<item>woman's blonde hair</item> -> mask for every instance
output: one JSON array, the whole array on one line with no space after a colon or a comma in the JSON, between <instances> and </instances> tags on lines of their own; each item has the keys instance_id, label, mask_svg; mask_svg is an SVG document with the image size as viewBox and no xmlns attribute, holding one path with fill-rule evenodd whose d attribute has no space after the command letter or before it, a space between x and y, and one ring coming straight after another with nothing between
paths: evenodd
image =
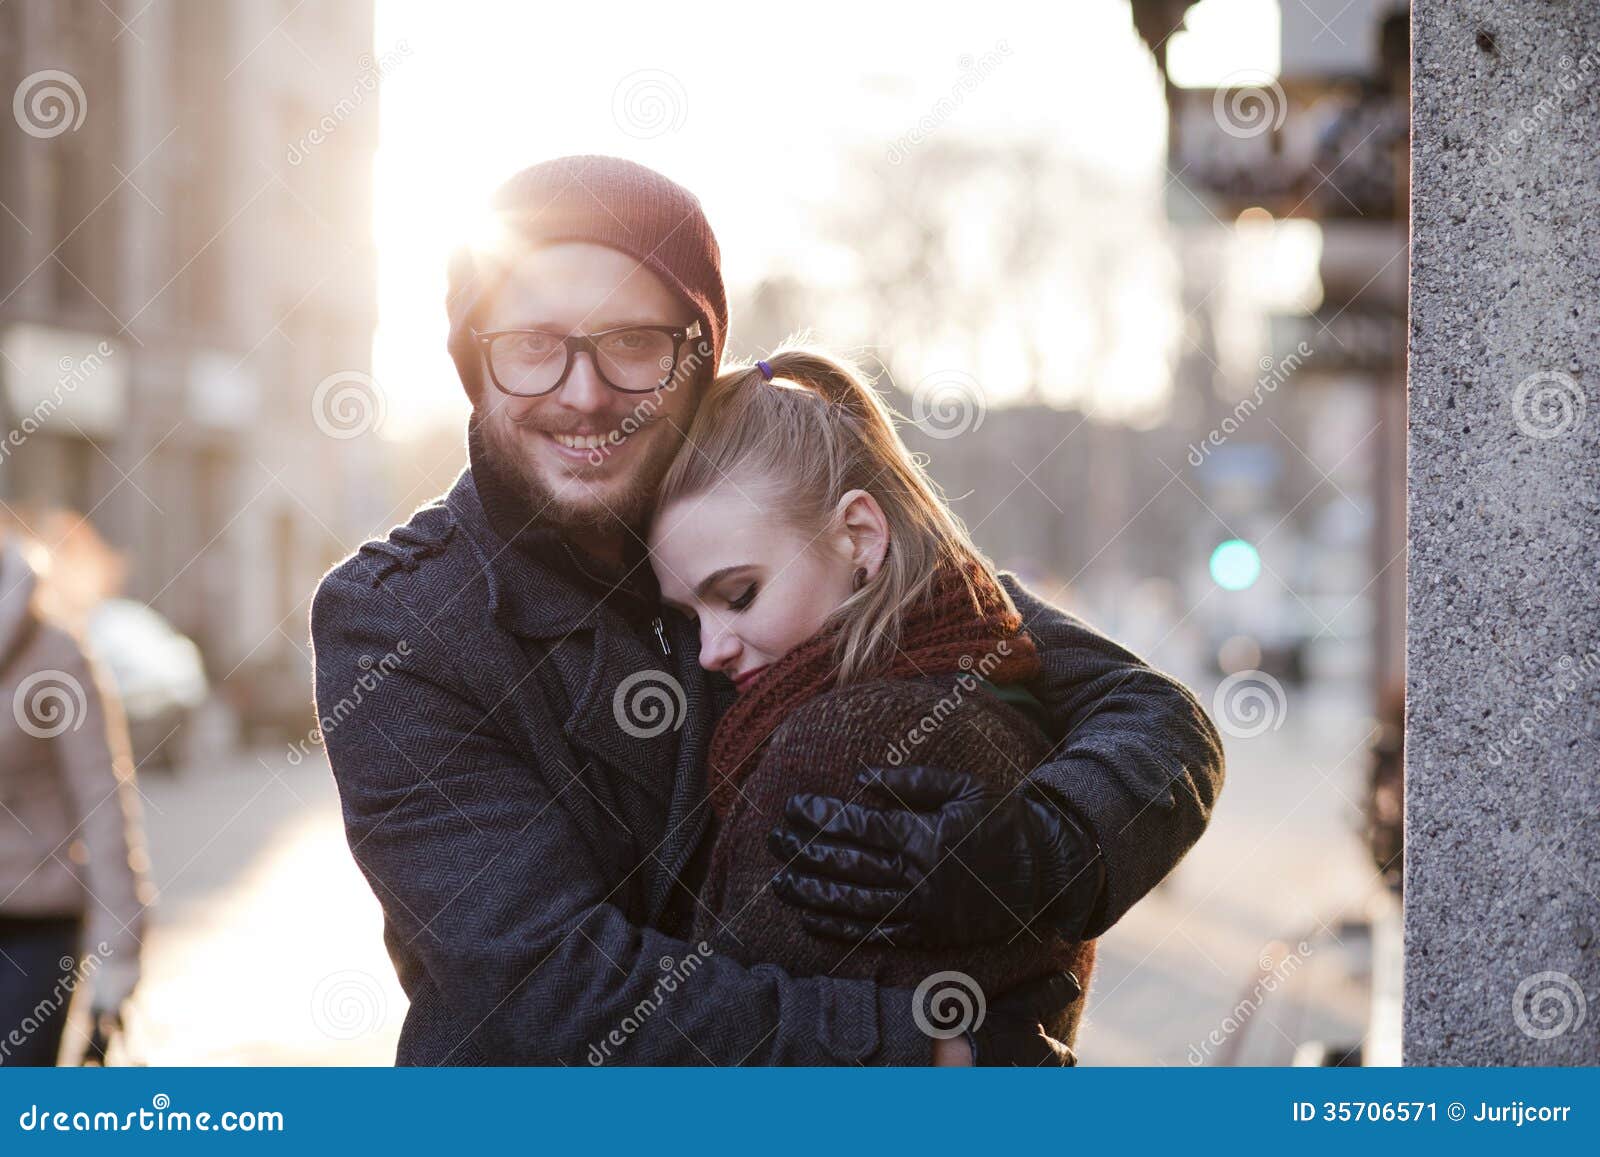
<instances>
[{"instance_id":1,"label":"woman's blonde hair","mask_svg":"<svg viewBox=\"0 0 1600 1157\"><path fill-rule=\"evenodd\" d=\"M839 500L852 489L868 491L882 508L888 525L888 549L879 572L831 615L823 630L837 628L836 681L841 685L866 678L887 667L900 643L903 617L929 593L938 569L952 564L971 586L970 573L975 567L994 579L993 569L895 430L895 415L857 367L813 349L786 346L765 359L771 381L754 364L725 371L712 382L697 409L686 442L663 480L657 510L676 500L700 497L730 477L742 486L758 485L773 514L810 535L820 534L834 515ZM1009 597L995 580L1008 609L1013 609Z\"/></svg>"}]
</instances>

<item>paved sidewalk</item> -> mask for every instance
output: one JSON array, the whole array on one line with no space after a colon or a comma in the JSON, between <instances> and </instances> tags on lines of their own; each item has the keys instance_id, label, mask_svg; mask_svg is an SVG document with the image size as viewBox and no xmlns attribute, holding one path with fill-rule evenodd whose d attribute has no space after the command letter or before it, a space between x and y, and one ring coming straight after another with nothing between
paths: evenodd
<instances>
[{"instance_id":1,"label":"paved sidewalk","mask_svg":"<svg viewBox=\"0 0 1600 1157\"><path fill-rule=\"evenodd\" d=\"M152 859L161 897L145 947L145 978L138 993L128 1041L135 1059L151 1064L390 1065L406 1004L382 945L380 909L346 848L333 781L319 752L293 767L282 749L235 756L216 768L189 767L177 776L150 775L142 782Z\"/></svg>"},{"instance_id":2,"label":"paved sidewalk","mask_svg":"<svg viewBox=\"0 0 1600 1157\"><path fill-rule=\"evenodd\" d=\"M1305 1036L1359 1040L1366 1013L1366 989L1347 972L1364 961L1366 946L1338 924L1339 916L1358 913L1375 886L1360 841L1357 814L1364 764L1365 715L1351 696L1298 694L1282 728L1248 739L1228 738L1229 778L1213 827L1178 872L1105 937L1079 1049L1085 1065L1214 1063L1227 1054L1256 1063L1285 1063ZM406 1004L382 946L380 910L347 852L331 776L319 753L296 766L281 750L236 756L213 768L190 767L177 777L150 775L143 783L152 856L162 897L146 946L146 979L137 996L130 1038L134 1058L154 1064L390 1064ZM1241 999L1252 1001L1261 964L1273 969L1302 936L1325 925L1346 944L1321 931L1281 991L1239 1015ZM1215 1030L1228 1044L1206 1044Z\"/></svg>"}]
</instances>

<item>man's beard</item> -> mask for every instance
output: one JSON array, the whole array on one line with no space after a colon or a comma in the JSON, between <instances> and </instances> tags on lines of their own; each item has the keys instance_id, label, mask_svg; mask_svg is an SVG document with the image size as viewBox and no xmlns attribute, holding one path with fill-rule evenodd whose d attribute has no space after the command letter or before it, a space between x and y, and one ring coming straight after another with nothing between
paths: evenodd
<instances>
[{"instance_id":1,"label":"man's beard","mask_svg":"<svg viewBox=\"0 0 1600 1157\"><path fill-rule=\"evenodd\" d=\"M685 437L668 422L669 436L655 435L619 486L588 486L575 478L559 492L547 482L531 459L530 438L539 435L500 418L475 413L472 424L482 433L482 447L500 488L512 491L520 508L513 517L518 524L539 525L565 533L622 533L630 530L641 536L654 507L659 487ZM641 438L658 423L652 422L636 430L630 437ZM629 451L638 456L640 447Z\"/></svg>"}]
</instances>

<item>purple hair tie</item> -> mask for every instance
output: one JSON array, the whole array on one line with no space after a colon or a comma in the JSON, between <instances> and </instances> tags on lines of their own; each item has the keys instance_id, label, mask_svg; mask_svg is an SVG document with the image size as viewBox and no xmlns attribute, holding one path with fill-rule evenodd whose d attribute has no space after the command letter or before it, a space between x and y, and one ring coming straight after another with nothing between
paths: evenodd
<instances>
[{"instance_id":1,"label":"purple hair tie","mask_svg":"<svg viewBox=\"0 0 1600 1157\"><path fill-rule=\"evenodd\" d=\"M770 382L773 377L773 373L772 368L767 361L763 360L756 363L757 367L760 371L764 380Z\"/></svg>"}]
</instances>

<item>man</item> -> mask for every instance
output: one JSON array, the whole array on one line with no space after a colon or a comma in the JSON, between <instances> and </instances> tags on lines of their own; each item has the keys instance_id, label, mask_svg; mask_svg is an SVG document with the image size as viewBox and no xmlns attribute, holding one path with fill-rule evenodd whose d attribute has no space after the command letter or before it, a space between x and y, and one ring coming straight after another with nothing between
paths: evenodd
<instances>
[{"instance_id":1,"label":"man","mask_svg":"<svg viewBox=\"0 0 1600 1157\"><path fill-rule=\"evenodd\" d=\"M514 176L493 199L505 246L458 253L451 266L449 346L474 409L468 427L469 467L448 494L335 568L320 585L312 609L318 707L353 852L384 908L386 943L411 1003L398 1049L400 1063L928 1064L937 1052L907 991L744 964L673 938L688 925L708 820L704 763L707 741L731 688L696 665L696 629L661 606L638 530L722 351L728 317L715 240L695 198L655 172L615 158L570 156ZM871 808L861 801L795 801L774 839L776 886L820 934L924 945L994 939L1037 920L1080 940L1099 935L1173 867L1204 830L1224 773L1216 731L1184 688L1013 584L1010 588L1040 645L1047 674L1035 689L1061 742L1026 790L1000 798L937 769L884 769L885 782L925 802L932 781L949 788L912 847L874 847ZM987 1017L961 1040L938 1042L939 1061L1061 1063L1036 1022L1064 998L1059 983L1041 993L989 994Z\"/></svg>"}]
</instances>

